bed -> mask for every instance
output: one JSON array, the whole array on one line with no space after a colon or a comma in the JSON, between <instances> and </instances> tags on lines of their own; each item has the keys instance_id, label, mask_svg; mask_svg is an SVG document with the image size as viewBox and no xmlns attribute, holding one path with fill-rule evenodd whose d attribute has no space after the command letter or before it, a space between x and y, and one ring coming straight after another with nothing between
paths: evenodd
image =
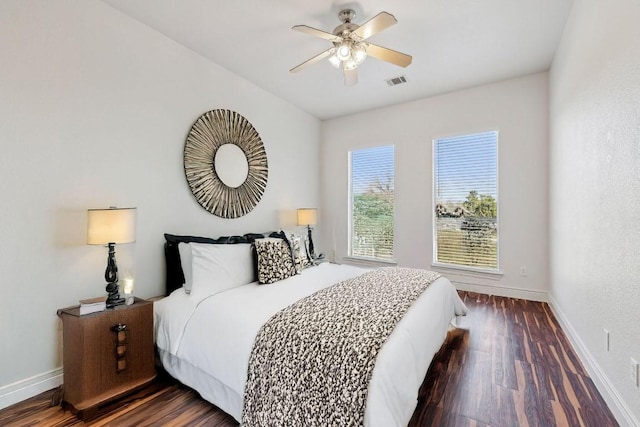
<instances>
[{"instance_id":1,"label":"bed","mask_svg":"<svg viewBox=\"0 0 640 427\"><path fill-rule=\"evenodd\" d=\"M154 304L155 338L160 361L165 370L176 379L199 392L201 396L238 420L242 422L248 371L255 340L264 325L278 313L300 300L332 288L334 284L356 279L370 273L369 269L326 262L316 266L296 265L296 237L287 240L286 236L270 233L272 241L283 237L291 251L290 264L294 274L267 284L260 284L264 278L256 276L256 241L268 240L263 233L213 239L168 235L165 250L167 261L168 296ZM450 281L440 275L429 285L408 308L379 350L368 386L364 411L364 426L406 426L416 407L418 391L433 357L442 344L453 318L466 314L466 309Z\"/></svg>"}]
</instances>

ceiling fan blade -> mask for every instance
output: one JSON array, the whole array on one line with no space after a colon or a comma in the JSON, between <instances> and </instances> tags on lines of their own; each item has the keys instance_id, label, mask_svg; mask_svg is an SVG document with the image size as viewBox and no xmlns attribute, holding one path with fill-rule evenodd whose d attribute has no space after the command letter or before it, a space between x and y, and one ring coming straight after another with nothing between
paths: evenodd
<instances>
[{"instance_id":1,"label":"ceiling fan blade","mask_svg":"<svg viewBox=\"0 0 640 427\"><path fill-rule=\"evenodd\" d=\"M333 34L304 25L297 25L292 27L293 30L308 34L309 35L317 37L328 40L334 42L338 42L342 41L342 37L337 36Z\"/></svg>"},{"instance_id":2,"label":"ceiling fan blade","mask_svg":"<svg viewBox=\"0 0 640 427\"><path fill-rule=\"evenodd\" d=\"M383 61L389 62L402 67L406 67L411 64L412 60L412 56L390 49L386 48L376 45L368 43L366 50L367 55Z\"/></svg>"},{"instance_id":3,"label":"ceiling fan blade","mask_svg":"<svg viewBox=\"0 0 640 427\"><path fill-rule=\"evenodd\" d=\"M365 40L377 33L382 31L391 26L397 23L396 18L392 15L386 12L381 12L363 24L351 33L356 36L361 40Z\"/></svg>"},{"instance_id":4,"label":"ceiling fan blade","mask_svg":"<svg viewBox=\"0 0 640 427\"><path fill-rule=\"evenodd\" d=\"M358 81L357 69L353 68L355 69L348 70L344 69L344 77L345 85L348 86L354 86Z\"/></svg>"},{"instance_id":5,"label":"ceiling fan blade","mask_svg":"<svg viewBox=\"0 0 640 427\"><path fill-rule=\"evenodd\" d=\"M326 58L332 54L335 48L331 48L313 57L291 69L290 70L291 74L299 71L306 67L315 63L325 58Z\"/></svg>"}]
</instances>

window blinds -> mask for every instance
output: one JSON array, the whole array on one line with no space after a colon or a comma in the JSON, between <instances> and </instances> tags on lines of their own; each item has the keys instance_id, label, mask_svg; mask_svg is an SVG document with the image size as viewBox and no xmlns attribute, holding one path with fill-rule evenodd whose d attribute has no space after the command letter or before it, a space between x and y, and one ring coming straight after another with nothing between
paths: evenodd
<instances>
[{"instance_id":1,"label":"window blinds","mask_svg":"<svg viewBox=\"0 0 640 427\"><path fill-rule=\"evenodd\" d=\"M497 131L434 140L433 150L434 168L434 260L438 263L493 270L498 270L498 213L497 204L498 196L497 173Z\"/></svg>"},{"instance_id":2,"label":"window blinds","mask_svg":"<svg viewBox=\"0 0 640 427\"><path fill-rule=\"evenodd\" d=\"M393 259L394 213L394 145L350 151L350 198L351 198L349 247L351 256L389 260Z\"/></svg>"}]
</instances>

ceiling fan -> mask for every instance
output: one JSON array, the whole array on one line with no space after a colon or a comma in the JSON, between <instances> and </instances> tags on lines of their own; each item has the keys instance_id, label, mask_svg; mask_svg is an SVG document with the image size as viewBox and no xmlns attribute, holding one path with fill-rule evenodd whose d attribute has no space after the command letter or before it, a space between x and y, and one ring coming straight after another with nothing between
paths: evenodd
<instances>
[{"instance_id":1,"label":"ceiling fan","mask_svg":"<svg viewBox=\"0 0 640 427\"><path fill-rule=\"evenodd\" d=\"M367 42L370 37L397 23L396 17L386 12L381 12L362 25L351 23L356 15L353 9L345 9L339 12L338 17L343 23L339 25L330 33L304 25L296 25L291 29L333 42L332 47L289 70L292 74L327 57L336 68L343 68L345 85L352 86L357 83L357 67L369 56L406 68L412 62L412 56Z\"/></svg>"}]
</instances>

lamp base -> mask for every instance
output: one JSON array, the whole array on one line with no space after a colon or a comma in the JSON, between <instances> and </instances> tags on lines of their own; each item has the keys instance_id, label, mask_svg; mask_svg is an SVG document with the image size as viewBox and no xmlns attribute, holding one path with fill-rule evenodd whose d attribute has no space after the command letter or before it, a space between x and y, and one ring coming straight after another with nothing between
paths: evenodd
<instances>
[{"instance_id":1,"label":"lamp base","mask_svg":"<svg viewBox=\"0 0 640 427\"><path fill-rule=\"evenodd\" d=\"M120 297L118 281L118 271L115 258L115 243L108 243L108 262L105 274L105 279L107 284L105 289L108 295L106 302L106 307L111 308L125 303L125 299Z\"/></svg>"},{"instance_id":2,"label":"lamp base","mask_svg":"<svg viewBox=\"0 0 640 427\"><path fill-rule=\"evenodd\" d=\"M307 225L308 231L308 245L309 255L311 259L311 260L315 259L315 253L314 246L312 238L312 229L310 225Z\"/></svg>"},{"instance_id":3,"label":"lamp base","mask_svg":"<svg viewBox=\"0 0 640 427\"><path fill-rule=\"evenodd\" d=\"M120 297L119 292L119 287L117 282L111 282L107 284L105 289L108 295L107 297L106 304L106 308L112 308L118 305L121 305L125 303L125 299Z\"/></svg>"}]
</instances>

